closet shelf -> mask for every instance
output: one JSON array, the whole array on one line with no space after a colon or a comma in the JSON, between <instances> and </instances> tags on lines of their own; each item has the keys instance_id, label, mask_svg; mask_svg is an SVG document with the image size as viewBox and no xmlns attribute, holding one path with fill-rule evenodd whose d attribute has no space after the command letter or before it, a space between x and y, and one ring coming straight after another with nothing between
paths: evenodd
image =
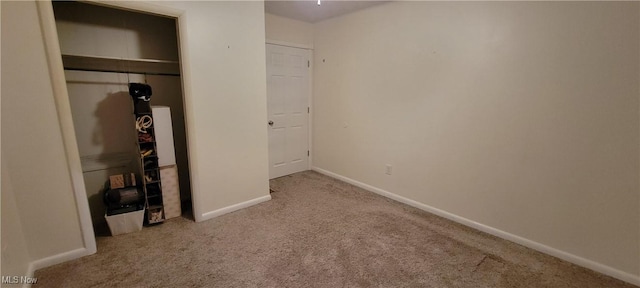
<instances>
[{"instance_id":1,"label":"closet shelf","mask_svg":"<svg viewBox=\"0 0 640 288\"><path fill-rule=\"evenodd\" d=\"M178 61L174 61L153 59L137 59L119 58L95 56L73 55L62 54L63 65L65 70L102 72L125 73L172 76L180 76L180 66Z\"/></svg>"}]
</instances>

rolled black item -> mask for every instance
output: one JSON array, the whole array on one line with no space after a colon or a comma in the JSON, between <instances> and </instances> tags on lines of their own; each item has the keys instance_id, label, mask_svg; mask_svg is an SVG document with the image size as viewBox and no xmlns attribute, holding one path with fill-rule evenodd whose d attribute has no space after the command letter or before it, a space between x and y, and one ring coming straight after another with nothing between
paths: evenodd
<instances>
[{"instance_id":1,"label":"rolled black item","mask_svg":"<svg viewBox=\"0 0 640 288\"><path fill-rule=\"evenodd\" d=\"M137 204L143 202L144 196L142 192L135 187L130 187L128 188L116 189L112 189L105 191L104 197L104 201L108 208L116 208L128 205Z\"/></svg>"},{"instance_id":2,"label":"rolled black item","mask_svg":"<svg viewBox=\"0 0 640 288\"><path fill-rule=\"evenodd\" d=\"M134 113L138 114L143 113L151 113L151 108L149 102L151 98L152 93L152 89L150 85L142 83L129 83L129 93L133 100L134 104Z\"/></svg>"},{"instance_id":3,"label":"rolled black item","mask_svg":"<svg viewBox=\"0 0 640 288\"><path fill-rule=\"evenodd\" d=\"M152 96L152 89L150 85L142 83L129 83L129 92L131 96L135 99L143 100L145 101L149 101L151 96Z\"/></svg>"}]
</instances>

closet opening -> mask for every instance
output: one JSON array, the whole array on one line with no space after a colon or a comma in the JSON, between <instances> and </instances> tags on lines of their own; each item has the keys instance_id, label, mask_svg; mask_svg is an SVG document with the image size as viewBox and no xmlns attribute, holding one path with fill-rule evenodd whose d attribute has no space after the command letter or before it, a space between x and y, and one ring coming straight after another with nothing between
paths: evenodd
<instances>
[{"instance_id":1,"label":"closet opening","mask_svg":"<svg viewBox=\"0 0 640 288\"><path fill-rule=\"evenodd\" d=\"M124 175L125 188L138 190L145 208L161 206L163 220L175 217L186 217L193 220L186 124L180 60L177 19L169 17L79 2L53 1L53 8L74 127L91 216L96 236L111 235L105 216L109 205L111 212L115 211L114 203L123 205L118 212L124 213L123 207L133 203L126 203L123 199L135 194L126 191L118 194L118 201L105 201L104 192L111 186L110 176ZM153 126L143 129L145 133L136 127L136 121L144 115L134 108L134 100L129 89L130 83L139 83L151 87L148 104L153 108L148 113L153 121ZM134 186L125 178L132 173L136 176ZM152 151L149 158L141 158L141 152ZM161 201L150 199L157 196Z\"/></svg>"}]
</instances>

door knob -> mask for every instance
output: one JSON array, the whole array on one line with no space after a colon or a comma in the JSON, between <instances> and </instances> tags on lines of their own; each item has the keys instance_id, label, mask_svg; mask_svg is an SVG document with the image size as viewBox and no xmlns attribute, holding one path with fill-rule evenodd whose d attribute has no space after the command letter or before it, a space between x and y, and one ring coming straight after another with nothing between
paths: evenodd
<instances>
[{"instance_id":1,"label":"door knob","mask_svg":"<svg viewBox=\"0 0 640 288\"><path fill-rule=\"evenodd\" d=\"M273 126L274 122L270 120L268 121L268 125Z\"/></svg>"}]
</instances>

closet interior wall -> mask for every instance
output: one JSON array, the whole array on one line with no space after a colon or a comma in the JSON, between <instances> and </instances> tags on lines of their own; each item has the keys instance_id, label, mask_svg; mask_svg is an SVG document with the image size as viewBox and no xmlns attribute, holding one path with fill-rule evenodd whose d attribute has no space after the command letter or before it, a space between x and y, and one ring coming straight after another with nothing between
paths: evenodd
<instances>
[{"instance_id":1,"label":"closet interior wall","mask_svg":"<svg viewBox=\"0 0 640 288\"><path fill-rule=\"evenodd\" d=\"M137 158L136 137L131 98L128 93L128 82L148 83L153 89L151 105L169 106L171 110L174 140L179 177L181 199L182 203L191 203L191 194L181 80L181 76L149 75L140 74L65 70L70 103L89 204L96 233L101 233L106 227L101 191L109 175L127 172L137 172ZM76 2L55 2L53 4L61 51L65 55L134 59L151 59L173 61L179 62L177 32L175 19ZM127 71L126 64L122 64L121 71Z\"/></svg>"}]
</instances>

